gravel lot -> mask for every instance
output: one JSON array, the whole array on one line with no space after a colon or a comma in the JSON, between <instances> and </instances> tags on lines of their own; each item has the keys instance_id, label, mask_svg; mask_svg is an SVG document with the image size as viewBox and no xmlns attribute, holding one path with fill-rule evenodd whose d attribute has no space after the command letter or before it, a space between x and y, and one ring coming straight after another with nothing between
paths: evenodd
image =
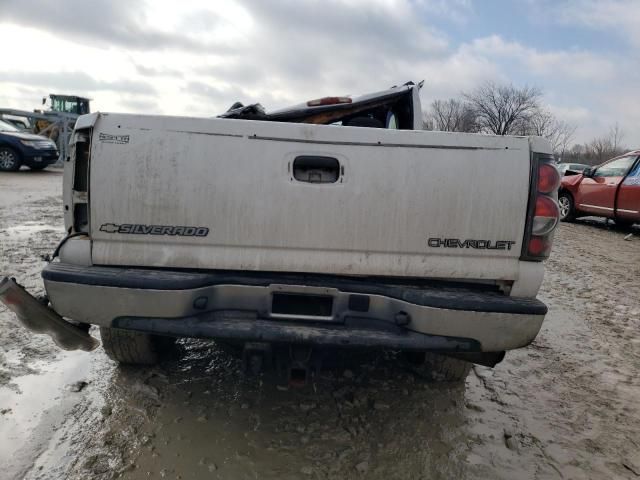
<instances>
[{"instance_id":1,"label":"gravel lot","mask_svg":"<svg viewBox=\"0 0 640 480\"><path fill-rule=\"evenodd\" d=\"M344 370L328 371L306 389L282 390L269 378L246 379L237 363L209 342L180 341L181 356L158 367L141 369L118 368L99 350L93 353L58 351L48 337L31 335L15 325L12 314L0 305L0 452L1 478L54 479L231 478L389 479L480 478L640 478L640 229L618 231L596 220L560 226L540 296L551 308L540 335L531 346L511 353L495 370L476 366L464 386L426 384L389 354L351 360ZM51 253L63 234L60 192L62 179L61 171L22 172L0 174L0 273L17 277L32 293L43 293L39 272L45 263L40 256Z\"/></svg>"}]
</instances>

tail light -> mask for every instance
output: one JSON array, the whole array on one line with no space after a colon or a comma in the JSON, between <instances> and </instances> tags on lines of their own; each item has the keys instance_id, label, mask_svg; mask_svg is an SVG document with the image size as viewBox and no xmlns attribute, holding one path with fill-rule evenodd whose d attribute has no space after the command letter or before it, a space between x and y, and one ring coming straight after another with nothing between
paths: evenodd
<instances>
[{"instance_id":1,"label":"tail light","mask_svg":"<svg viewBox=\"0 0 640 480\"><path fill-rule=\"evenodd\" d=\"M550 163L539 163L538 172L538 179L537 184L539 193L547 194L551 194L558 189L560 182L560 176L557 168Z\"/></svg>"},{"instance_id":2,"label":"tail light","mask_svg":"<svg viewBox=\"0 0 640 480\"><path fill-rule=\"evenodd\" d=\"M556 202L551 198L543 194L539 194L536 200L534 215L532 225L531 234L537 236L542 236L550 234L556 226L559 220L559 208Z\"/></svg>"},{"instance_id":3,"label":"tail light","mask_svg":"<svg viewBox=\"0 0 640 480\"><path fill-rule=\"evenodd\" d=\"M348 104L352 103L352 99L349 97L324 97L322 98L308 101L306 105L310 107L331 105L340 104Z\"/></svg>"},{"instance_id":4,"label":"tail light","mask_svg":"<svg viewBox=\"0 0 640 480\"><path fill-rule=\"evenodd\" d=\"M521 259L531 261L540 261L549 257L553 239L553 233L559 221L560 215L557 199L557 191L560 184L560 176L553 163L553 157L539 154L533 154L531 178L531 188L524 242Z\"/></svg>"}]
</instances>

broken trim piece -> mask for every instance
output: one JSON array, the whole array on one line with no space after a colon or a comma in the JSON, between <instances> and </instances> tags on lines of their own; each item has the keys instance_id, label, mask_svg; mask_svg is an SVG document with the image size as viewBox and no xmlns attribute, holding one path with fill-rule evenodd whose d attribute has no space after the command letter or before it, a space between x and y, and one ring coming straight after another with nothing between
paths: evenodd
<instances>
[{"instance_id":1,"label":"broken trim piece","mask_svg":"<svg viewBox=\"0 0 640 480\"><path fill-rule=\"evenodd\" d=\"M100 343L85 331L66 321L52 309L40 302L12 279L5 277L0 282L0 301L16 314L17 319L26 328L36 333L49 335L58 346L65 350L78 350L91 351L98 347Z\"/></svg>"}]
</instances>

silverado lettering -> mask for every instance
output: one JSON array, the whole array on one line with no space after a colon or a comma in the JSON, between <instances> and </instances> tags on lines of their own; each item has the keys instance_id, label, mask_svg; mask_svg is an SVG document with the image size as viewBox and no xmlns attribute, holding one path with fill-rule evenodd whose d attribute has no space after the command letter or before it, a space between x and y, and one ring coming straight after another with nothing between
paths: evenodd
<instances>
[{"instance_id":1,"label":"silverado lettering","mask_svg":"<svg viewBox=\"0 0 640 480\"><path fill-rule=\"evenodd\" d=\"M152 225L130 224L119 224L107 223L100 226L100 231L107 233L132 234L155 235L186 236L206 237L210 230L206 227L172 226Z\"/></svg>"},{"instance_id":2,"label":"silverado lettering","mask_svg":"<svg viewBox=\"0 0 640 480\"><path fill-rule=\"evenodd\" d=\"M495 241L489 240L482 240L470 239L462 240L454 238L441 238L433 237L428 239L428 246L435 248L470 248L477 249L500 250L511 250L512 246L516 243L515 241L499 240Z\"/></svg>"}]
</instances>

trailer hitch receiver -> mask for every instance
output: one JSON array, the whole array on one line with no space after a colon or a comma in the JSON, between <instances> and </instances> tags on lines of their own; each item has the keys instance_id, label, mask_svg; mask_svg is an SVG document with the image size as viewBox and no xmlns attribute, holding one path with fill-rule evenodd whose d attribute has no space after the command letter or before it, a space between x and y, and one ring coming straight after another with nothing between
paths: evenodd
<instances>
[{"instance_id":1,"label":"trailer hitch receiver","mask_svg":"<svg viewBox=\"0 0 640 480\"><path fill-rule=\"evenodd\" d=\"M65 350L78 350L91 351L100 345L98 341L80 328L66 321L52 309L40 302L12 279L5 277L0 282L0 301L16 314L17 319L26 328L36 333L49 335L58 346Z\"/></svg>"}]
</instances>

